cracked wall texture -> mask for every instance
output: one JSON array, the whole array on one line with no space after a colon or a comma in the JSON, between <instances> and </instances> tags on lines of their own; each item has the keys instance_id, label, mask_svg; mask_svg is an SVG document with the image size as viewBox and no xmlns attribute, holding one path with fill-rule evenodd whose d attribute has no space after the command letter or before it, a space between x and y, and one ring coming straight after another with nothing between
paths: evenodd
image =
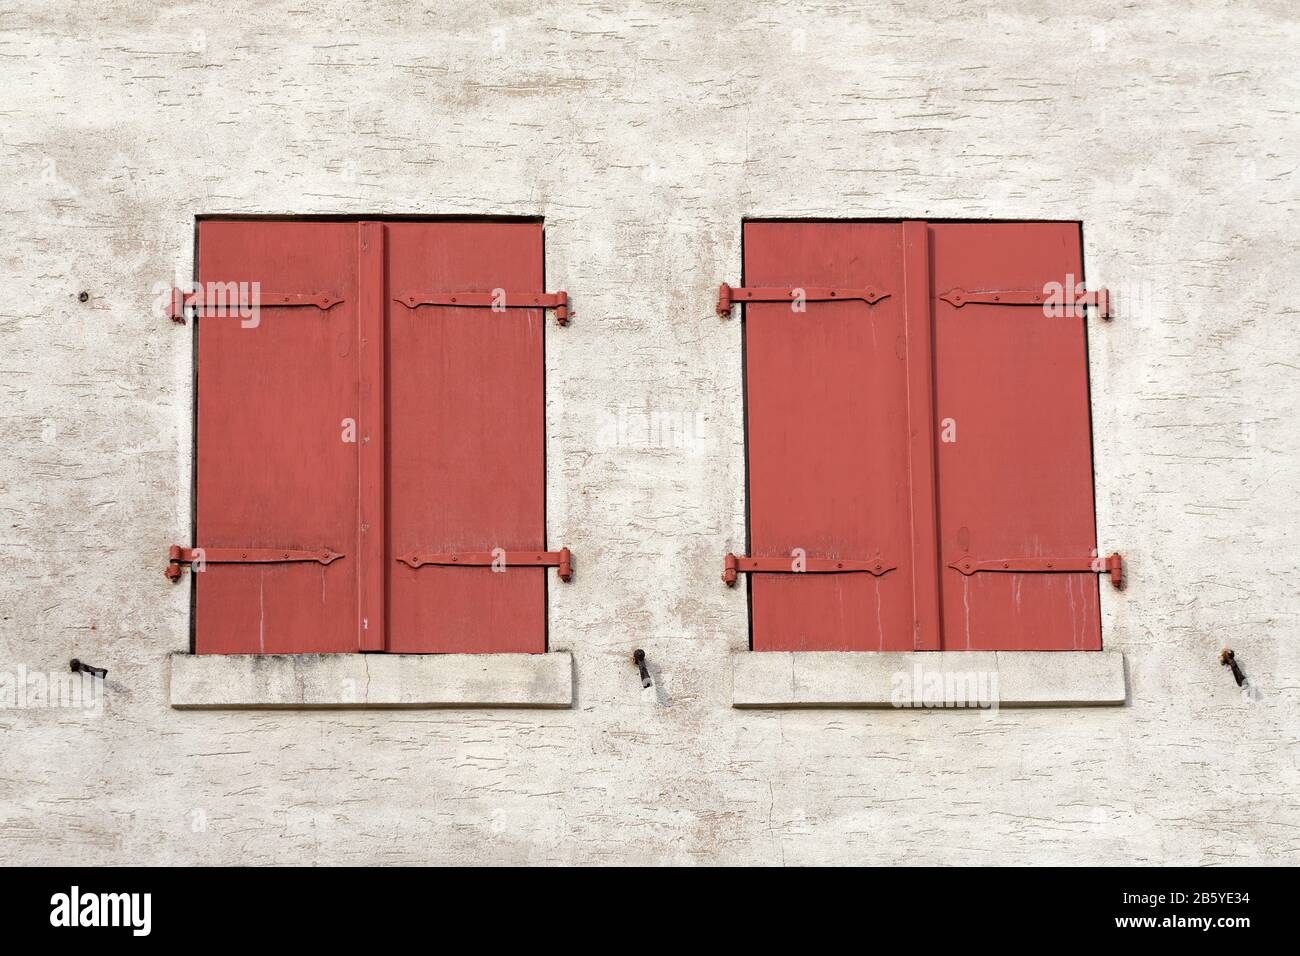
<instances>
[{"instance_id":1,"label":"cracked wall texture","mask_svg":"<svg viewBox=\"0 0 1300 956\"><path fill-rule=\"evenodd\" d=\"M20 2L0 14L0 209L7 224L0 301L0 667L60 672L74 655L111 670L103 716L44 708L0 709L0 860L11 863L640 863L1295 863L1300 850L1297 637L1300 490L1297 191L1300 23L1285 0L1229 3L898 2L415 5L304 0L250 4ZM547 281L575 297L575 323L547 329L548 535L579 556L575 583L550 588L550 643L575 655L577 704L571 711L177 712L167 706L166 654L188 647L188 595L161 575L166 546L189 534L192 336L151 311L155 285L190 278L195 214L513 214L545 216ZM719 584L721 554L744 547L740 325L712 314L717 282L738 279L743 216L1082 219L1088 277L1122 296L1117 320L1090 328L1100 544L1126 552L1131 586L1102 592L1105 646L1127 655L1130 705L1098 710L741 712L731 709L729 653L746 646L745 593ZM649 412L685 423L689 441L619 436L618 419ZM1216 658L1233 645L1259 693L1246 702ZM660 686L643 695L629 653L645 647Z\"/></svg>"}]
</instances>

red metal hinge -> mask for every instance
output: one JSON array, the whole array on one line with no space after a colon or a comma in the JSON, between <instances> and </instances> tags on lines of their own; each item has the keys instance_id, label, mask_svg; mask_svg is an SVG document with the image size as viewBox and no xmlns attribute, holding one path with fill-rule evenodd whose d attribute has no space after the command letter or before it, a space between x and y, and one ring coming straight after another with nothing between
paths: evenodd
<instances>
[{"instance_id":1,"label":"red metal hinge","mask_svg":"<svg viewBox=\"0 0 1300 956\"><path fill-rule=\"evenodd\" d=\"M729 552L725 557L722 579L728 586L734 586L738 573L847 573L864 572L878 577L894 569L896 565L879 558L866 560L780 557L759 557L737 556Z\"/></svg>"},{"instance_id":2,"label":"red metal hinge","mask_svg":"<svg viewBox=\"0 0 1300 956\"><path fill-rule=\"evenodd\" d=\"M342 302L342 298L324 293L272 293L260 292L245 301L236 295L233 302L227 296L219 296L215 302L204 303L202 290L186 293L178 288L172 288L169 299L168 317L176 323L185 324L186 310L193 308L196 314L205 316L242 315L252 309L273 308L312 307L325 311Z\"/></svg>"},{"instance_id":3,"label":"red metal hinge","mask_svg":"<svg viewBox=\"0 0 1300 956\"><path fill-rule=\"evenodd\" d=\"M184 565L272 563L316 562L325 565L345 556L326 548L314 550L261 548L184 548L174 545L169 548L168 564L164 574L174 582L178 580Z\"/></svg>"},{"instance_id":4,"label":"red metal hinge","mask_svg":"<svg viewBox=\"0 0 1300 956\"><path fill-rule=\"evenodd\" d=\"M410 293L395 297L396 301L412 309L425 305L435 306L484 307L499 310L510 308L549 308L555 310L557 325L566 326L571 316L566 291L550 293L514 292L498 289L493 291L462 291Z\"/></svg>"},{"instance_id":5,"label":"red metal hinge","mask_svg":"<svg viewBox=\"0 0 1300 956\"><path fill-rule=\"evenodd\" d=\"M1109 574L1113 586L1119 588L1123 586L1124 579L1122 555L1113 553L1104 559L1096 557L1060 558L1026 557L995 559L976 559L968 556L949 564L950 568L968 576L978 572L1042 573L1087 572Z\"/></svg>"},{"instance_id":6,"label":"red metal hinge","mask_svg":"<svg viewBox=\"0 0 1300 956\"><path fill-rule=\"evenodd\" d=\"M763 287L733 287L723 282L719 289L717 313L726 318L735 302L851 301L862 301L872 305L891 294L874 288L855 288Z\"/></svg>"},{"instance_id":7,"label":"red metal hinge","mask_svg":"<svg viewBox=\"0 0 1300 956\"><path fill-rule=\"evenodd\" d=\"M1100 317L1107 320L1112 318L1109 292L1105 288L1087 291L1076 291L1068 302L1061 294L1020 290L993 290L971 291L955 288L938 297L957 308L970 304L984 304L1030 306L1040 306L1046 309L1061 308L1066 310L1064 314L1071 317L1086 315L1086 307L1091 306L1096 308Z\"/></svg>"},{"instance_id":8,"label":"red metal hinge","mask_svg":"<svg viewBox=\"0 0 1300 956\"><path fill-rule=\"evenodd\" d=\"M509 566L556 567L560 579L567 582L572 578L571 551L567 547L555 552L529 551L505 551L500 549L490 552L429 553L420 551L412 551L395 559L414 569L426 565L449 566L486 566L505 567Z\"/></svg>"}]
</instances>

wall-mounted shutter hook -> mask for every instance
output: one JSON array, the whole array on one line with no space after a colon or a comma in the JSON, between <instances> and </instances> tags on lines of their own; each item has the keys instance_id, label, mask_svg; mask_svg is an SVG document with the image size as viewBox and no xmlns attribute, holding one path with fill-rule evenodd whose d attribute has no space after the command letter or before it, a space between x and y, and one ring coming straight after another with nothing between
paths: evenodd
<instances>
[{"instance_id":1,"label":"wall-mounted shutter hook","mask_svg":"<svg viewBox=\"0 0 1300 956\"><path fill-rule=\"evenodd\" d=\"M70 670L73 672L82 672L105 679L107 674L107 669L95 667L84 663L77 659L70 660Z\"/></svg>"},{"instance_id":2,"label":"wall-mounted shutter hook","mask_svg":"<svg viewBox=\"0 0 1300 956\"><path fill-rule=\"evenodd\" d=\"M1222 652L1220 658L1221 665L1229 667L1238 686L1243 686L1247 679L1237 662L1234 653L1231 649L1225 648Z\"/></svg>"},{"instance_id":3,"label":"wall-mounted shutter hook","mask_svg":"<svg viewBox=\"0 0 1300 956\"><path fill-rule=\"evenodd\" d=\"M644 650L640 649L636 649L633 654L632 659L634 663L639 669L643 689L651 687L653 682L645 663L646 656Z\"/></svg>"}]
</instances>

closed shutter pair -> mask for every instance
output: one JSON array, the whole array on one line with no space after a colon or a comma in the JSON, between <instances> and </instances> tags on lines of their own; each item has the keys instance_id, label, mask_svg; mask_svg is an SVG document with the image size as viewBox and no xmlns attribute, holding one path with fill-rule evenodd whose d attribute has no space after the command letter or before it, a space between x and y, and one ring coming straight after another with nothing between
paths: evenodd
<instances>
[{"instance_id":1,"label":"closed shutter pair","mask_svg":"<svg viewBox=\"0 0 1300 956\"><path fill-rule=\"evenodd\" d=\"M745 289L722 288L718 311L746 302L744 337L748 463L749 556L727 555L724 581L750 571L753 650L1080 650L1101 648L1097 571L1121 583L1120 557L1098 558L1096 547L1086 329L1087 306L1109 318L1107 294L1083 292L1080 228L1076 222L747 222L744 227Z\"/></svg>"},{"instance_id":2,"label":"closed shutter pair","mask_svg":"<svg viewBox=\"0 0 1300 956\"><path fill-rule=\"evenodd\" d=\"M198 287L172 304L177 320L192 308L198 319L195 549L172 548L169 577L191 564L204 572L195 576L195 651L201 653L545 651L547 566L569 577L569 551L546 551L544 514L543 307L567 320L567 301L543 292L542 226L532 222L356 222L201 221L198 237Z\"/></svg>"}]
</instances>

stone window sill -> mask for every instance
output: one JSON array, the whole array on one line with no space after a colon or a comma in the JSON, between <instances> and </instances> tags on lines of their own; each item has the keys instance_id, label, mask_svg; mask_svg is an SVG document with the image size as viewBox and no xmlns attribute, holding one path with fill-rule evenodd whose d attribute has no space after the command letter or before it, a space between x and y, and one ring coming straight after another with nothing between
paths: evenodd
<instances>
[{"instance_id":1,"label":"stone window sill","mask_svg":"<svg viewBox=\"0 0 1300 956\"><path fill-rule=\"evenodd\" d=\"M573 665L568 652L539 654L458 654L436 655L345 654L270 655L170 655L170 704L176 709L469 708L570 708L573 701Z\"/></svg>"},{"instance_id":2,"label":"stone window sill","mask_svg":"<svg viewBox=\"0 0 1300 956\"><path fill-rule=\"evenodd\" d=\"M737 708L840 708L947 707L1068 707L1122 705L1127 701L1123 653L1113 651L1007 652L743 652L733 653L733 706Z\"/></svg>"}]
</instances>

